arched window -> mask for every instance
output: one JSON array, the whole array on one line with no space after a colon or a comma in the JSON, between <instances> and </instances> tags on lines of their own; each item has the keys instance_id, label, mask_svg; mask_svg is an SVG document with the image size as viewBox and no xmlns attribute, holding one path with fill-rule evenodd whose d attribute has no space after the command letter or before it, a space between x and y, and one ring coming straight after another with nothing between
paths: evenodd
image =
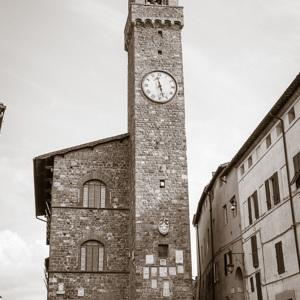
<instances>
[{"instance_id":1,"label":"arched window","mask_svg":"<svg viewBox=\"0 0 300 300\"><path fill-rule=\"evenodd\" d=\"M103 271L104 269L104 246L100 243L97 241L87 241L81 245L80 262L80 270L83 271Z\"/></svg>"},{"instance_id":2,"label":"arched window","mask_svg":"<svg viewBox=\"0 0 300 300\"><path fill-rule=\"evenodd\" d=\"M93 180L86 182L83 187L83 207L100 208L105 208L106 204L106 185L102 182L98 180Z\"/></svg>"}]
</instances>

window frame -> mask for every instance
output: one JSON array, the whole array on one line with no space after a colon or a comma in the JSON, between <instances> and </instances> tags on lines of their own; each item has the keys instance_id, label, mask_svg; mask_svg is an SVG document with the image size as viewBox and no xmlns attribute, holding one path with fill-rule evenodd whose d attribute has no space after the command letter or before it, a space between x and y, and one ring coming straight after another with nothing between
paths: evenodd
<instances>
[{"instance_id":1,"label":"window frame","mask_svg":"<svg viewBox=\"0 0 300 300\"><path fill-rule=\"evenodd\" d=\"M79 265L79 270L82 272L100 272L105 270L106 269L105 260L105 248L103 244L97 240L89 240L82 242L80 246ZM88 260L91 259L91 269L88 268ZM95 252L94 251L94 247L97 247L97 252L96 257L94 256ZM102 252L101 256L103 260L100 260L100 252ZM97 268L94 268L95 264L97 265ZM92 255L92 257L89 256L88 253ZM83 262L83 258L84 260L84 265ZM84 251L83 253L83 249L85 249Z\"/></svg>"},{"instance_id":2,"label":"window frame","mask_svg":"<svg viewBox=\"0 0 300 300\"><path fill-rule=\"evenodd\" d=\"M294 175L290 183L290 185L294 184L294 183L296 184L296 188L300 188L300 152L298 152L293 158L294 171Z\"/></svg>"},{"instance_id":3,"label":"window frame","mask_svg":"<svg viewBox=\"0 0 300 300\"><path fill-rule=\"evenodd\" d=\"M90 179L86 181L85 181L82 186L81 201L81 206L85 208L98 209L103 209L108 207L108 189L106 183L99 179ZM94 200L94 205L89 206L90 204L90 198L89 200L90 192L90 187L91 187L94 186L94 197L93 202ZM95 195L95 186L99 186L99 201L96 202ZM94 185L90 183L94 183L92 182L99 183L99 185ZM102 199L102 195L104 189L105 196L104 194L104 199ZM85 202L87 203L85 206Z\"/></svg>"}]
</instances>

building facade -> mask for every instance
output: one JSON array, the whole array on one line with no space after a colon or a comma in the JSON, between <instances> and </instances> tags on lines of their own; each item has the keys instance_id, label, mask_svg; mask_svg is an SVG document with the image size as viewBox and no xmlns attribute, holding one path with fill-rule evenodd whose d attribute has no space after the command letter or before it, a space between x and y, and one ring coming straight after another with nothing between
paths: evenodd
<instances>
[{"instance_id":1,"label":"building facade","mask_svg":"<svg viewBox=\"0 0 300 300\"><path fill-rule=\"evenodd\" d=\"M236 170L234 169L225 176L223 174L227 164L222 164L214 173L210 182L205 188L201 196L196 213L193 220L193 224L196 230L197 246L197 256L198 272L197 276L198 288L196 299L229 299L240 300L244 299L244 289L243 276L244 272L243 253L241 235L241 221L239 211L240 209Z\"/></svg>"},{"instance_id":2,"label":"building facade","mask_svg":"<svg viewBox=\"0 0 300 300\"><path fill-rule=\"evenodd\" d=\"M161 1L131 0L125 31L125 49L128 53L128 133L118 136L81 145L40 156L34 159L36 215L47 217L47 242L50 247L49 258L45 260L48 289L48 299L75 299L79 298L97 300L179 299L192 300L191 254L190 247L189 215L184 100L183 72L181 40L181 31L183 27L183 8L179 6L177 0Z\"/></svg>"},{"instance_id":3,"label":"building facade","mask_svg":"<svg viewBox=\"0 0 300 300\"><path fill-rule=\"evenodd\" d=\"M299 256L300 240L300 105L300 73L276 103L230 162L222 170L218 169L210 183L206 188L200 199L197 211L194 218L194 225L197 229L199 244L197 251L199 256L198 263L198 281L200 285L199 299L258 299L293 300L300 299L300 260ZM219 247L216 243L220 243L229 238L230 243L235 242L241 254L234 255L236 249L224 254L224 273L228 272L228 267L234 271L236 264L234 260L238 260L237 266L241 271L235 279L236 288L227 280L223 288L226 294L217 294L217 281L222 279L217 271L212 275L209 284L205 283L206 274L213 266L217 261ZM205 204L205 198L212 194L216 181L222 179L225 187L218 202L212 203L211 217L212 225L209 226L209 213ZM229 203L236 205L239 216L228 233L227 226L229 222L228 210L222 199L231 198L226 194L226 190L231 192L235 199ZM201 248L205 248L208 238L208 232L212 227L213 236L206 247L213 250L211 256L205 256ZM209 286L213 287L214 294L210 295ZM218 220L218 226L214 225L214 220ZM219 213L218 218L213 217ZM243 283L238 278L243 278Z\"/></svg>"},{"instance_id":4,"label":"building facade","mask_svg":"<svg viewBox=\"0 0 300 300\"><path fill-rule=\"evenodd\" d=\"M6 110L6 106L2 103L0 101L0 131L1 133L1 129L3 121L5 110Z\"/></svg>"}]
</instances>

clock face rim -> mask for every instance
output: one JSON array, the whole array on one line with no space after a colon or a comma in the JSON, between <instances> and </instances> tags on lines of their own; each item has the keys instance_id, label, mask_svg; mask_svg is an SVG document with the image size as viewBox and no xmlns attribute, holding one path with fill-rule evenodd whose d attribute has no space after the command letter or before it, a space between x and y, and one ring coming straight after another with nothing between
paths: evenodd
<instances>
[{"instance_id":1,"label":"clock face rim","mask_svg":"<svg viewBox=\"0 0 300 300\"><path fill-rule=\"evenodd\" d=\"M163 70L158 69L149 72L144 75L141 81L141 88L143 92L143 93L146 97L147 98L152 101L159 104L164 104L168 102L169 102L174 99L174 98L177 94L178 90L178 84L174 76L168 72ZM146 91L144 89L143 84L147 76L148 76L153 73L157 73L156 72L164 73L171 77L175 84L176 89L174 94L170 99L163 101L156 100L147 95Z\"/></svg>"}]
</instances>

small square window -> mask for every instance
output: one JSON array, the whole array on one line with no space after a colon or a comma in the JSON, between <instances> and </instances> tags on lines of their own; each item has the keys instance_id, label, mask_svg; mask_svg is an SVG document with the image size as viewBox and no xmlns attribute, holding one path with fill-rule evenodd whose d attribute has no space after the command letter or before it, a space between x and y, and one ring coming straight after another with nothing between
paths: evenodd
<instances>
[{"instance_id":1,"label":"small square window","mask_svg":"<svg viewBox=\"0 0 300 300\"><path fill-rule=\"evenodd\" d=\"M165 180L160 180L160 188L165 188Z\"/></svg>"},{"instance_id":2,"label":"small square window","mask_svg":"<svg viewBox=\"0 0 300 300\"><path fill-rule=\"evenodd\" d=\"M281 122L277 124L279 125L276 126L276 130L277 136L280 136L282 133L283 132L282 123Z\"/></svg>"},{"instance_id":3,"label":"small square window","mask_svg":"<svg viewBox=\"0 0 300 300\"><path fill-rule=\"evenodd\" d=\"M248 159L248 168L252 168L251 167L253 164L252 157L251 155Z\"/></svg>"},{"instance_id":4,"label":"small square window","mask_svg":"<svg viewBox=\"0 0 300 300\"><path fill-rule=\"evenodd\" d=\"M270 133L266 138L266 147L269 148L270 147L272 142L271 143L271 138Z\"/></svg>"},{"instance_id":5,"label":"small square window","mask_svg":"<svg viewBox=\"0 0 300 300\"><path fill-rule=\"evenodd\" d=\"M158 54L161 55L162 55L162 50L158 50Z\"/></svg>"},{"instance_id":6,"label":"small square window","mask_svg":"<svg viewBox=\"0 0 300 300\"><path fill-rule=\"evenodd\" d=\"M168 257L168 245L164 245L160 244L159 246L158 244L158 257L162 257L163 258Z\"/></svg>"},{"instance_id":7,"label":"small square window","mask_svg":"<svg viewBox=\"0 0 300 300\"><path fill-rule=\"evenodd\" d=\"M158 34L161 38L163 36L163 32L160 30L158 30Z\"/></svg>"},{"instance_id":8,"label":"small square window","mask_svg":"<svg viewBox=\"0 0 300 300\"><path fill-rule=\"evenodd\" d=\"M295 118L295 113L294 106L293 109L292 107L288 113L288 115L289 125Z\"/></svg>"},{"instance_id":9,"label":"small square window","mask_svg":"<svg viewBox=\"0 0 300 300\"><path fill-rule=\"evenodd\" d=\"M240 172L241 176L244 175L245 171L244 165L242 165L240 169Z\"/></svg>"}]
</instances>

